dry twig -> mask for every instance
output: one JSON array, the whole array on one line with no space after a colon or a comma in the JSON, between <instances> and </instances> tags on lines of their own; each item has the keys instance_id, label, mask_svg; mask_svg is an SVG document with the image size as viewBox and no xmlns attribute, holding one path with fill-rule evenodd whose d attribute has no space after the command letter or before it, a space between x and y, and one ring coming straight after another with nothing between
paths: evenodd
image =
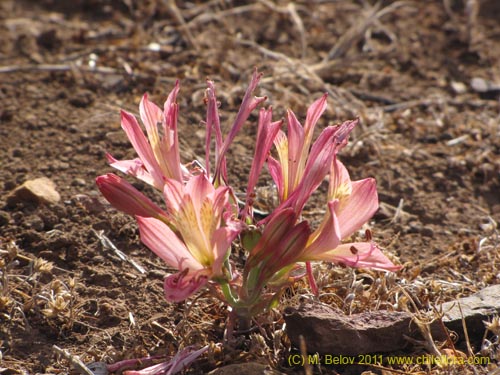
<instances>
[{"instance_id":1,"label":"dry twig","mask_svg":"<svg viewBox=\"0 0 500 375\"><path fill-rule=\"evenodd\" d=\"M164 0L164 2L180 26L180 30L184 38L189 45L197 51L199 51L199 47L196 40L191 32L190 28L186 22L175 2L175 0Z\"/></svg>"},{"instance_id":2,"label":"dry twig","mask_svg":"<svg viewBox=\"0 0 500 375\"><path fill-rule=\"evenodd\" d=\"M129 263L138 271L142 274L146 273L146 270L141 266L134 260L129 257L115 246L108 237L103 234L103 231L92 230L94 234L98 237L102 245L105 249L109 249L113 251L121 260Z\"/></svg>"},{"instance_id":3,"label":"dry twig","mask_svg":"<svg viewBox=\"0 0 500 375\"><path fill-rule=\"evenodd\" d=\"M81 374L84 375L94 375L94 374L78 357L71 354L68 350L59 348L58 346L54 345L52 347L55 352L59 355L63 357L70 362L70 363L74 368L76 370Z\"/></svg>"},{"instance_id":4,"label":"dry twig","mask_svg":"<svg viewBox=\"0 0 500 375\"><path fill-rule=\"evenodd\" d=\"M365 15L361 22L353 24L337 41L333 47L332 47L322 62L326 63L330 60L337 59L345 55L350 48L361 40L362 40L365 34L369 28L383 17L401 7L409 5L408 1L397 1L384 8L379 10L379 4L369 8L365 11Z\"/></svg>"}]
</instances>

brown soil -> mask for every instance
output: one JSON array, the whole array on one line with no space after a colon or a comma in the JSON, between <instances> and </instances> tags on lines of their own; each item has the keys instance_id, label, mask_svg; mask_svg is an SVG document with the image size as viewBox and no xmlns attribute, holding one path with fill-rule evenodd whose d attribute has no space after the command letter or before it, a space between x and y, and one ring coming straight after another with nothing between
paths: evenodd
<instances>
[{"instance_id":1,"label":"brown soil","mask_svg":"<svg viewBox=\"0 0 500 375\"><path fill-rule=\"evenodd\" d=\"M225 131L238 106L255 65L265 74L257 94L268 96L277 118L289 107L302 119L309 104L327 90L330 105L319 127L360 116L361 122L341 156L354 178L376 177L382 206L371 224L375 239L389 256L406 267L394 277L385 309L414 309L413 305L398 292L404 287L421 310L500 282L500 262L497 224L500 220L500 118L499 114L500 8L496 0L477 1L478 13L467 11L462 1L381 2L385 12L369 18L369 6L361 1L248 1L176 2L122 0L35 1L5 0L0 3L0 190L0 287L0 367L9 373L61 373L70 370L68 361L53 354L52 344L68 350L86 361L111 362L153 354L174 355L182 346L213 344L209 352L193 365L193 373L202 373L224 364L260 360L286 372L304 373L302 369L288 368L285 358L291 348L285 337L272 344L282 326L281 308L261 320L261 330L235 344L221 347L227 310L204 294L183 304L169 304L163 298L162 279L170 270L139 242L135 220L111 208L100 196L93 179L110 171L103 154L109 150L118 159L135 156L119 124L120 107L137 114L140 97L147 90L156 103L162 104L176 79L180 79L180 134L183 158L186 163L203 154L204 89L206 76L216 82ZM57 205L39 205L28 202L6 203L9 192L24 181L43 176L50 178L63 198ZM376 306L358 293L351 304L345 303L353 275L340 269L319 281L324 290L335 290L337 298L322 299L353 313ZM252 155L255 127L246 126L231 150L231 182L242 192ZM101 244L97 232L102 231L120 250L148 270L145 276ZM485 90L469 85L474 77L498 86ZM298 285L284 302L284 307L308 290ZM52 262L53 268L45 271L36 257ZM386 278L381 273L369 272L372 277ZM152 191L138 184L151 197Z\"/></svg>"}]
</instances>

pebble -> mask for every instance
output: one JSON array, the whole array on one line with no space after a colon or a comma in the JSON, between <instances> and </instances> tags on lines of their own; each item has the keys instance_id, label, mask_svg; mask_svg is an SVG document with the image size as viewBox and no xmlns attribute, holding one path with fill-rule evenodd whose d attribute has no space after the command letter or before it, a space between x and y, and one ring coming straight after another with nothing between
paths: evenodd
<instances>
[{"instance_id":1,"label":"pebble","mask_svg":"<svg viewBox=\"0 0 500 375\"><path fill-rule=\"evenodd\" d=\"M86 181L82 178L76 178L72 180L71 185L74 186L84 186L86 185Z\"/></svg>"},{"instance_id":2,"label":"pebble","mask_svg":"<svg viewBox=\"0 0 500 375\"><path fill-rule=\"evenodd\" d=\"M425 237L433 237L434 235L434 231L431 227L427 226L425 226L420 229L420 234Z\"/></svg>"},{"instance_id":3,"label":"pebble","mask_svg":"<svg viewBox=\"0 0 500 375\"><path fill-rule=\"evenodd\" d=\"M9 223L10 220L10 216L8 212L4 211L0 211L0 227L5 225Z\"/></svg>"},{"instance_id":4,"label":"pebble","mask_svg":"<svg viewBox=\"0 0 500 375\"><path fill-rule=\"evenodd\" d=\"M46 177L42 177L27 181L13 190L7 197L7 205L12 206L17 203L28 202L51 204L54 204L60 201L61 197L57 190L54 182Z\"/></svg>"},{"instance_id":5,"label":"pebble","mask_svg":"<svg viewBox=\"0 0 500 375\"><path fill-rule=\"evenodd\" d=\"M75 107L80 108L85 108L91 105L94 101L92 92L87 90L79 90L81 91L78 91L69 99L69 103Z\"/></svg>"}]
</instances>

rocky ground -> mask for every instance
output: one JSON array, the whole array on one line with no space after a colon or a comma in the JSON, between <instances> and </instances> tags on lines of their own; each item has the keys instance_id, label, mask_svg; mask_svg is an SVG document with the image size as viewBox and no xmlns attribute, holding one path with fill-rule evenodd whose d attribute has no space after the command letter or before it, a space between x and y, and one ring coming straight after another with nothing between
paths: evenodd
<instances>
[{"instance_id":1,"label":"rocky ground","mask_svg":"<svg viewBox=\"0 0 500 375\"><path fill-rule=\"evenodd\" d=\"M491 358L491 366L395 366L336 367L290 365L289 357L301 351L287 337L283 316L284 309L312 299L306 285L298 284L285 295L282 306L259 319L260 328L231 345L222 345L227 309L204 293L184 304L169 304L163 299L162 279L170 270L139 242L135 220L111 208L95 188L95 177L111 171L104 157L107 150L119 159L135 156L120 127L119 108L137 113L140 98L146 90L157 104L162 104L175 81L180 78L180 137L184 163L203 156L204 81L208 77L216 82L226 132L255 66L265 74L257 94L267 96L277 119L290 107L303 120L307 106L328 91L328 108L319 128L359 116L360 122L340 156L355 178L376 177L381 207L370 224L375 239L392 260L405 266L396 274L316 265L322 304L353 314L371 311L404 312L417 316L432 310L435 318L442 304L500 283L500 241L497 227L500 217L500 6L496 0L380 1L377 6L368 1L182 1L80 0L69 2L53 0L5 0L0 3L0 321L0 373L67 373L72 369L68 359L54 353L53 344L78 356L85 362L102 361L108 363L151 355L173 355L185 346L211 346L192 366L191 373L204 373L224 365L258 361L286 373L393 373L391 367L402 373L489 373L499 361L498 341L491 331L468 338L458 332L456 343L434 340L440 354L455 349L469 356L474 353ZM253 151L255 127L247 125L231 150L230 169L233 186L243 191ZM41 199L13 190L31 180L37 194L51 186L56 193ZM422 355L432 350L416 343L393 354ZM263 181L259 199L263 207L269 204L270 185ZM130 261L123 261L105 241L107 237ZM481 352L485 337L492 345ZM152 190L138 186L152 196Z\"/></svg>"}]
</instances>

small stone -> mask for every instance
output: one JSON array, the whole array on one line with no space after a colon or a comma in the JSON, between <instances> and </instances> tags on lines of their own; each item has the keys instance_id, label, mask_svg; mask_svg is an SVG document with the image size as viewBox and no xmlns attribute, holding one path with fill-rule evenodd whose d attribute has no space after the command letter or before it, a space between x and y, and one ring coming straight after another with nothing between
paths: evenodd
<instances>
[{"instance_id":1,"label":"small stone","mask_svg":"<svg viewBox=\"0 0 500 375\"><path fill-rule=\"evenodd\" d=\"M94 214L101 212L105 210L105 208L97 196L91 196L83 194L78 194L73 196L71 200L72 204L78 207L81 207L87 210L89 213ZM97 227L93 229L98 229Z\"/></svg>"},{"instance_id":2,"label":"small stone","mask_svg":"<svg viewBox=\"0 0 500 375\"><path fill-rule=\"evenodd\" d=\"M34 216L28 217L25 221L24 225L28 228L30 228L38 232L40 232L44 230L44 224L43 219L36 215Z\"/></svg>"},{"instance_id":3,"label":"small stone","mask_svg":"<svg viewBox=\"0 0 500 375\"><path fill-rule=\"evenodd\" d=\"M76 178L72 180L71 185L74 186L84 186L86 185L86 181L82 178Z\"/></svg>"},{"instance_id":4,"label":"small stone","mask_svg":"<svg viewBox=\"0 0 500 375\"><path fill-rule=\"evenodd\" d=\"M463 82L453 81L450 84L451 87L455 94L463 94L467 92L467 87Z\"/></svg>"},{"instance_id":5,"label":"small stone","mask_svg":"<svg viewBox=\"0 0 500 375\"><path fill-rule=\"evenodd\" d=\"M21 157L23 156L23 152L22 150L18 148L14 148L12 151L12 156L15 157Z\"/></svg>"},{"instance_id":6,"label":"small stone","mask_svg":"<svg viewBox=\"0 0 500 375\"><path fill-rule=\"evenodd\" d=\"M16 204L16 203L27 202L54 204L60 201L61 197L55 188L55 183L46 177L43 177L26 181L21 185L14 189L7 197L7 205L12 206Z\"/></svg>"},{"instance_id":7,"label":"small stone","mask_svg":"<svg viewBox=\"0 0 500 375\"><path fill-rule=\"evenodd\" d=\"M94 100L92 91L87 90L80 90L73 94L73 96L69 98L69 103L75 107L81 108L85 108L89 106L93 103Z\"/></svg>"},{"instance_id":8,"label":"small stone","mask_svg":"<svg viewBox=\"0 0 500 375\"><path fill-rule=\"evenodd\" d=\"M0 211L0 227L5 225L9 223L10 220L10 216L8 212L4 211Z\"/></svg>"},{"instance_id":9,"label":"small stone","mask_svg":"<svg viewBox=\"0 0 500 375\"><path fill-rule=\"evenodd\" d=\"M473 90L479 93L496 93L500 92L500 83L495 82L486 80L482 78L474 77L476 78L472 78L470 85Z\"/></svg>"},{"instance_id":10,"label":"small stone","mask_svg":"<svg viewBox=\"0 0 500 375\"><path fill-rule=\"evenodd\" d=\"M429 226L425 226L420 229L420 234L425 237L433 237L434 235L434 230Z\"/></svg>"}]
</instances>

